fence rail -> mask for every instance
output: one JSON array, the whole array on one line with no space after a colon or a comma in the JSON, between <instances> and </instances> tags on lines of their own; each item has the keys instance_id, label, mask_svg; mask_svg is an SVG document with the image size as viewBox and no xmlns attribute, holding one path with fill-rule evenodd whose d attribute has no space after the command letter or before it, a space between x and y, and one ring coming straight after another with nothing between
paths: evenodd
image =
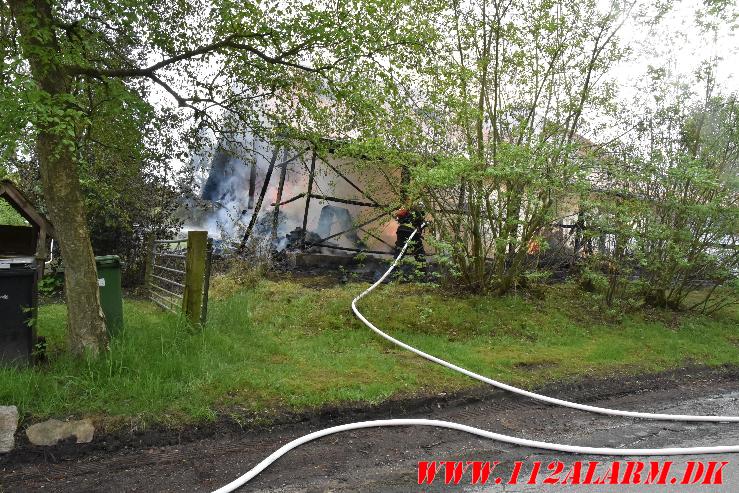
<instances>
[{"instance_id":1,"label":"fence rail","mask_svg":"<svg viewBox=\"0 0 739 493\"><path fill-rule=\"evenodd\" d=\"M208 295L212 256L212 242L205 231L189 231L187 238L169 239L152 239L149 246L146 281L149 300L162 308L175 314L184 313L192 323L205 324L207 316Z\"/></svg>"},{"instance_id":2,"label":"fence rail","mask_svg":"<svg viewBox=\"0 0 739 493\"><path fill-rule=\"evenodd\" d=\"M155 264L153 264L153 268L158 268L173 273L185 275L187 273L183 270L180 270L167 267Z\"/></svg>"},{"instance_id":3,"label":"fence rail","mask_svg":"<svg viewBox=\"0 0 739 493\"><path fill-rule=\"evenodd\" d=\"M158 240L154 240L154 243L159 244L170 244L187 243L188 239L184 238L185 239L178 239Z\"/></svg>"}]
</instances>

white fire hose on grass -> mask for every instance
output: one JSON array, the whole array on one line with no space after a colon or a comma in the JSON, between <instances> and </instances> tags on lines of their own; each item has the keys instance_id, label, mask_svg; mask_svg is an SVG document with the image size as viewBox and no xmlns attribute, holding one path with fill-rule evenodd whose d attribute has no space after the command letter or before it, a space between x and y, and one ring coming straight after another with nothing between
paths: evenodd
<instances>
[{"instance_id":1,"label":"white fire hose on grass","mask_svg":"<svg viewBox=\"0 0 739 493\"><path fill-rule=\"evenodd\" d=\"M274 462L291 450L311 441L328 435L365 428L408 426L425 426L457 430L500 442L551 451L593 455L616 456L663 456L732 453L739 453L739 445L674 448L636 449L592 447L552 443L509 436L454 422L428 419L385 419L351 423L328 428L305 435L286 444L271 454L242 476L212 493L230 493L255 477ZM380 330L365 317L356 306L357 302L370 293L386 279L398 264L418 230L415 229L388 270L372 285L353 300L351 306L354 313L366 326L385 339L428 360L498 388L551 404L606 415L655 420L693 422L739 422L739 416L684 415L638 412L611 409L577 403L538 394L491 379L424 352L398 340Z\"/></svg>"}]
</instances>

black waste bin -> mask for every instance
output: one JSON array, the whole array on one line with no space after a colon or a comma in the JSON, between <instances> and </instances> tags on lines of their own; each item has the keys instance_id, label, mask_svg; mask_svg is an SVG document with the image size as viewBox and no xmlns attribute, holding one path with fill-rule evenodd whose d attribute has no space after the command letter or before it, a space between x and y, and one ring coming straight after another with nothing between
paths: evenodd
<instances>
[{"instance_id":1,"label":"black waste bin","mask_svg":"<svg viewBox=\"0 0 739 493\"><path fill-rule=\"evenodd\" d=\"M37 298L37 271L34 265L26 264L0 263L0 365L28 365L31 361L35 340L34 322Z\"/></svg>"}]
</instances>

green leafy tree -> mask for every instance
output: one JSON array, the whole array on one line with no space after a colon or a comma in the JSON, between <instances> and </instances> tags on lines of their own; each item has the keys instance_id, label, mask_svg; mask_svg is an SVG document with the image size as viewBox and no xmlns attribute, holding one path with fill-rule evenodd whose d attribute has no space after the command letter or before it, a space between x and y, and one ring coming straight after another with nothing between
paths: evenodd
<instances>
[{"instance_id":1,"label":"green leafy tree","mask_svg":"<svg viewBox=\"0 0 739 493\"><path fill-rule=\"evenodd\" d=\"M347 101L347 105L333 104L340 109L360 106L350 98L368 77L353 70L362 59L419 44L419 19L410 15L410 2L390 0L369 0L346 2L267 1L256 4L237 2L98 0L84 3L48 0L10 0L0 6L0 27L4 32L2 43L4 85L0 97L4 118L0 143L4 158L12 160L21 152L19 139L32 143L38 158L42 192L66 265L66 285L70 347L74 353L97 353L106 346L107 337L100 307L93 254L88 226L81 167L92 156L84 151L84 138L94 120L89 103L89 94L100 95L107 88L122 94L121 85L142 95L141 84L169 96L193 118L193 128L240 131L246 126L257 132L276 127L287 114L294 113L297 121L309 124L334 102Z\"/></svg>"},{"instance_id":2,"label":"green leafy tree","mask_svg":"<svg viewBox=\"0 0 739 493\"><path fill-rule=\"evenodd\" d=\"M162 237L170 234L178 224L173 212L182 200L177 183L180 173L173 170L171 156L180 151L172 136L179 119L168 111L159 113L136 92L113 80L104 86L87 88L86 111L91 117L78 142L78 152L80 179L94 252L98 255L116 254L122 257L124 285L133 286L142 283L146 253L144 249L147 237L151 235ZM37 207L46 208L39 181L40 175L37 157L32 149L29 155L18 157L15 161L17 182L32 198Z\"/></svg>"},{"instance_id":3,"label":"green leafy tree","mask_svg":"<svg viewBox=\"0 0 739 493\"><path fill-rule=\"evenodd\" d=\"M588 254L583 271L584 285L603 293L606 304L645 302L653 306L699 308L706 313L738 301L737 233L739 229L737 201L737 96L734 88L723 89L716 76L724 71L725 61L718 56L735 29L739 13L732 2L708 2L694 7L693 32L686 33L673 24L662 33L663 42L644 49L651 59L660 61L658 66L649 66L644 77L639 78L630 105L625 106L622 121L629 130L604 149L604 158L597 161L597 185L582 196L581 205L584 230L583 239ZM706 46L701 52L717 54L693 66L690 57L676 52L673 45L687 35L694 36L697 30ZM658 25L672 4L667 3L660 6L647 4L647 8L656 9L653 25Z\"/></svg>"},{"instance_id":4,"label":"green leafy tree","mask_svg":"<svg viewBox=\"0 0 739 493\"><path fill-rule=\"evenodd\" d=\"M589 219L585 237L599 246L596 255L589 261L607 278L606 303L612 304L616 296L641 296L646 303L660 307L680 308L692 293L708 288L698 302L693 301L689 305L710 312L737 301L734 284L739 270L739 183L737 179L739 160L739 107L734 97L713 96L709 80L704 102L690 105L690 94L683 90L670 90L668 82L657 84L655 95L660 102L656 110L647 114L633 144L608 166L607 181L601 182L602 190L585 201Z\"/></svg>"},{"instance_id":5,"label":"green leafy tree","mask_svg":"<svg viewBox=\"0 0 739 493\"><path fill-rule=\"evenodd\" d=\"M437 21L448 28L448 35L436 46L436 57L426 69L420 87L419 132L427 137L417 153L425 157L412 170L415 193L433 215L438 251L449 259L462 285L473 291L505 293L520 282L526 270L532 244L543 244L542 236L556 219L557 205L586 185L589 143L578 135L585 129L594 134L598 129L593 123L587 124L586 116L610 111L613 87L602 80L608 68L623 54L617 43L617 33L632 5L615 2L603 12L595 1L573 2L527 0L484 0L468 3L453 2Z\"/></svg>"}]
</instances>

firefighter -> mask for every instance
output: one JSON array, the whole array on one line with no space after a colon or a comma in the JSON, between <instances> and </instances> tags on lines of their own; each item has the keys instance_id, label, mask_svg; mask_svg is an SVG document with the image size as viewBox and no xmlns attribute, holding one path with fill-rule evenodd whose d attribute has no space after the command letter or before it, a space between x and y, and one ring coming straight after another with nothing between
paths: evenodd
<instances>
[{"instance_id":1,"label":"firefighter","mask_svg":"<svg viewBox=\"0 0 739 493\"><path fill-rule=\"evenodd\" d=\"M395 248L397 257L415 229L417 232L406 251L406 256L410 255L419 263L419 267L422 273L426 274L426 254L424 249L422 236L425 217L425 214L420 207L408 208L410 207L402 207L394 214L398 223L398 228L396 234L396 239Z\"/></svg>"}]
</instances>

